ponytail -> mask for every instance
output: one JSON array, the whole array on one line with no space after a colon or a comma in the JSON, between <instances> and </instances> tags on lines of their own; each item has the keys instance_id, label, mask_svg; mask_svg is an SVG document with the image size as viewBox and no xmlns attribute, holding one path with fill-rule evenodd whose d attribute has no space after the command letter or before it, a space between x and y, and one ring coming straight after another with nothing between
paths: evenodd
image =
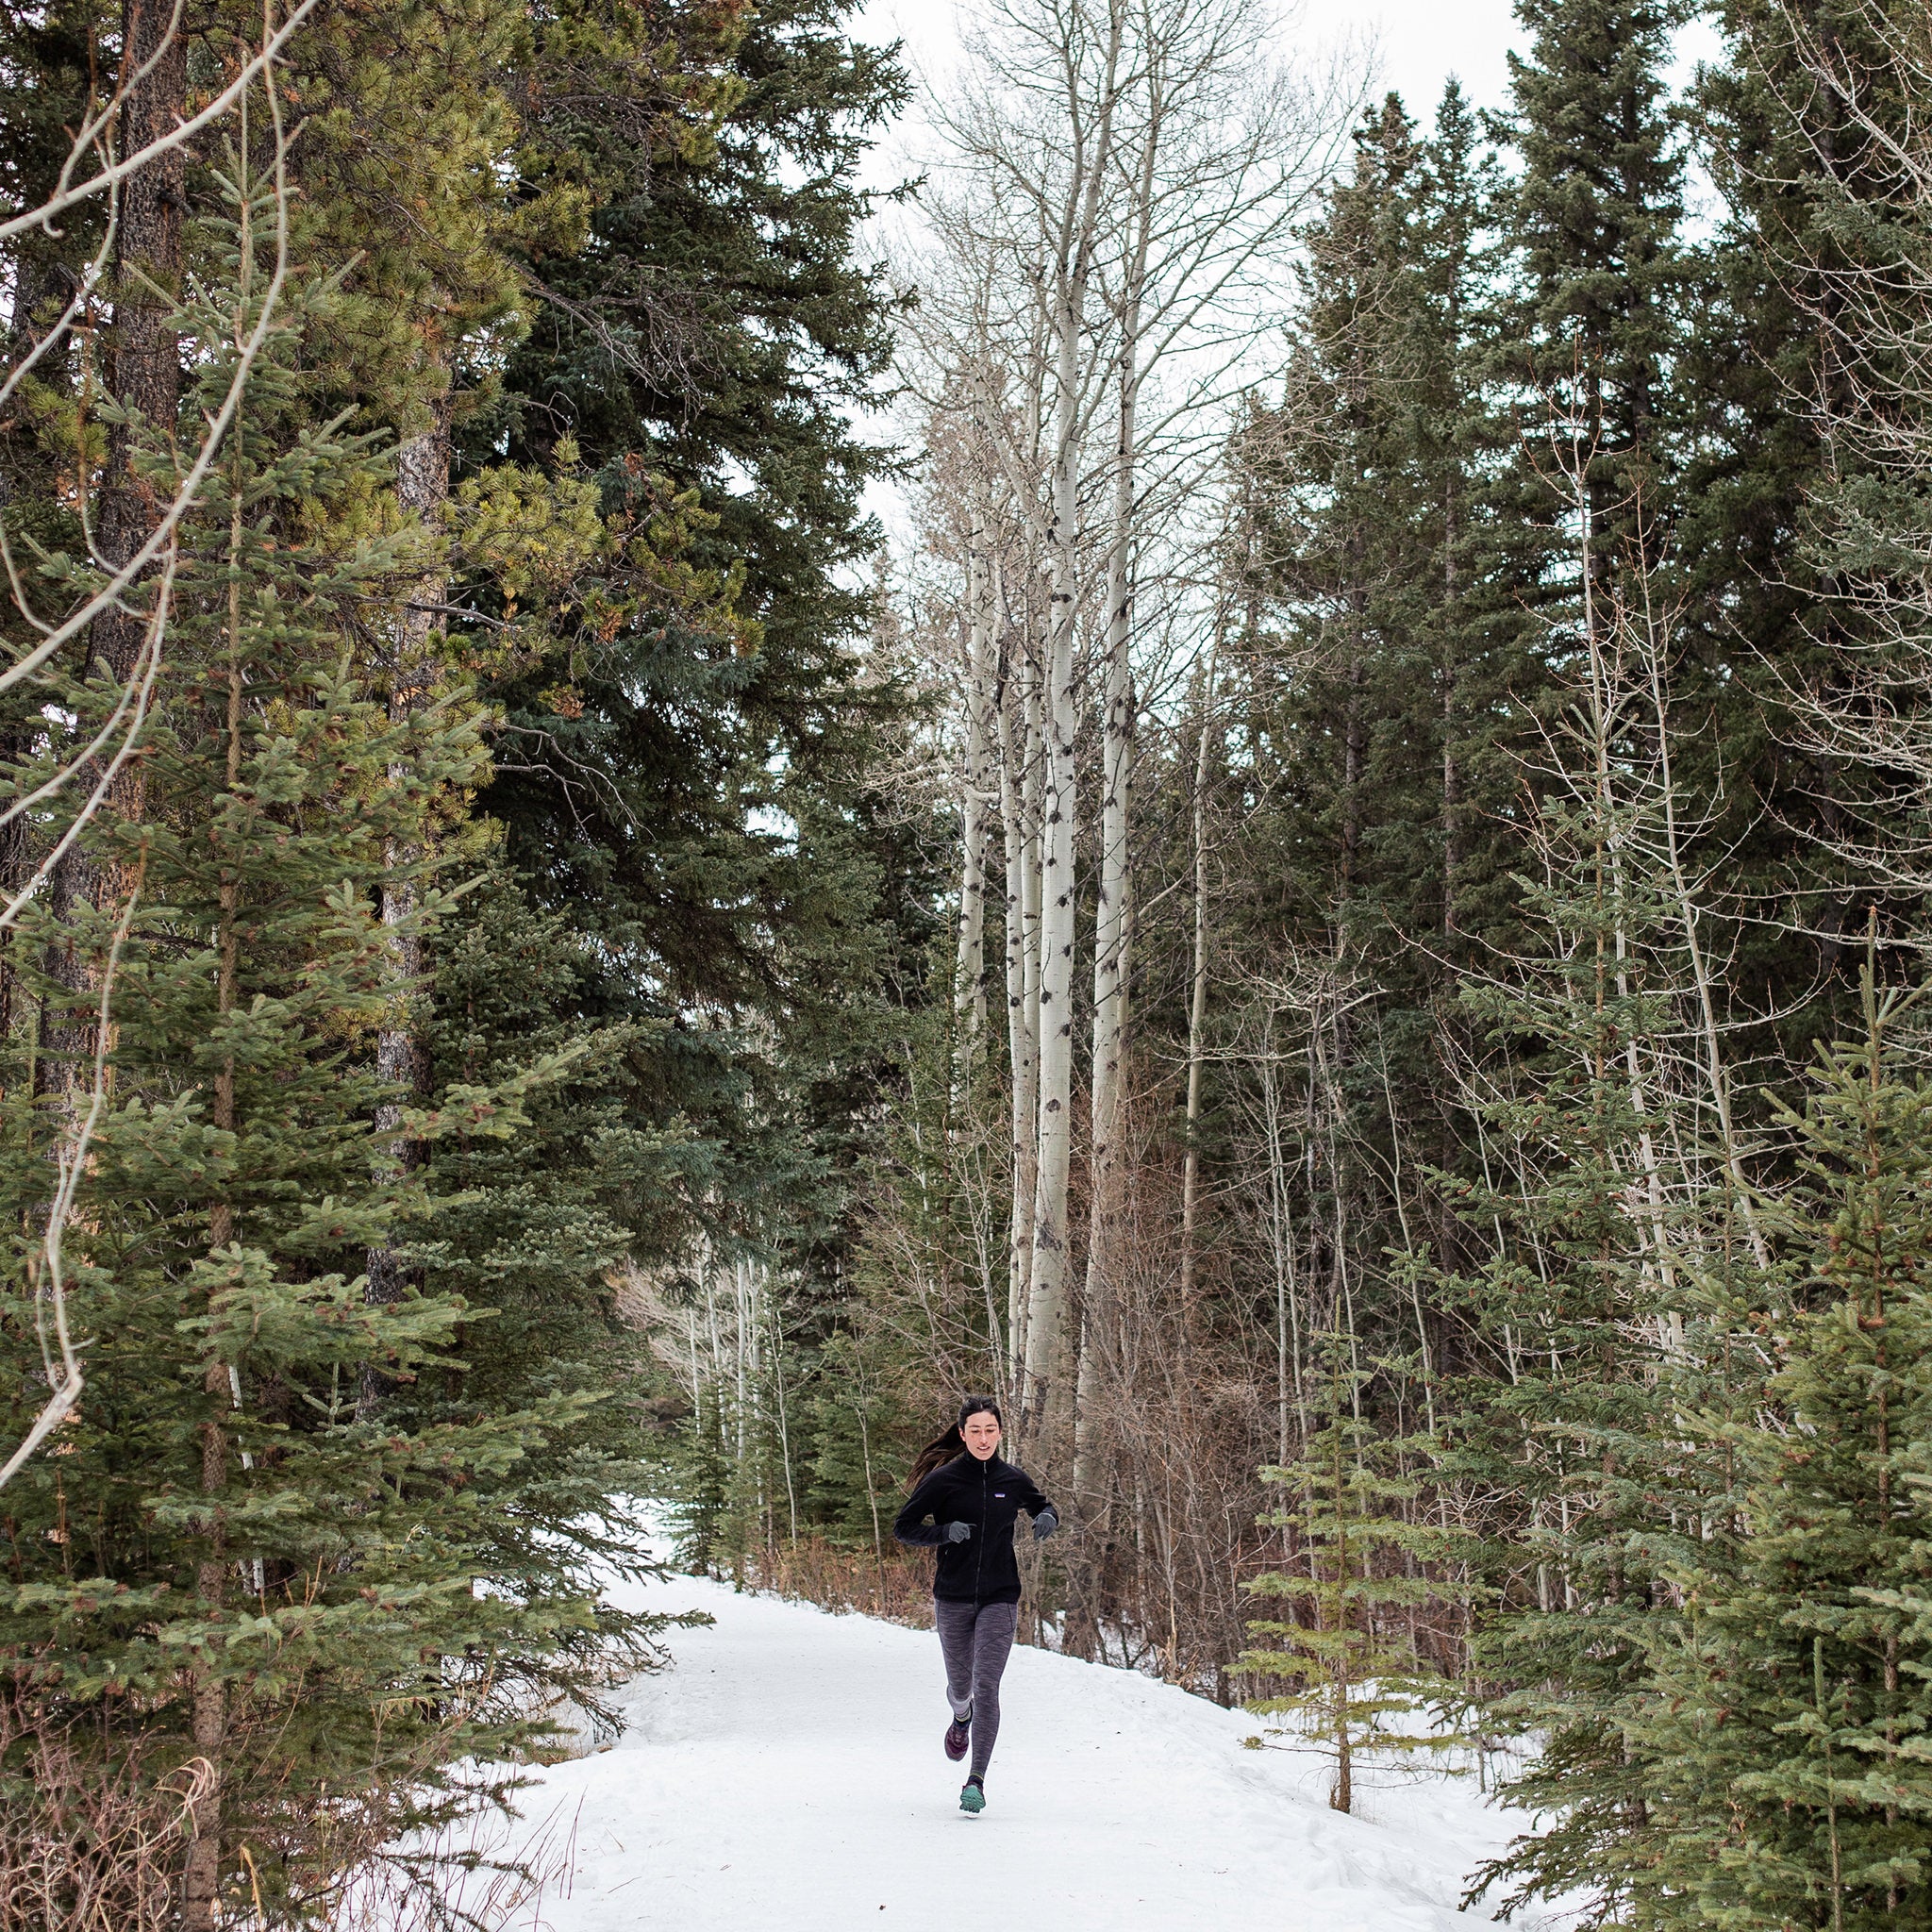
<instances>
[{"instance_id":1,"label":"ponytail","mask_svg":"<svg viewBox=\"0 0 1932 1932\"><path fill-rule=\"evenodd\" d=\"M908 1479L908 1490L915 1490L936 1470L965 1453L965 1444L958 1427L955 1424L926 1445L914 1461Z\"/></svg>"},{"instance_id":2,"label":"ponytail","mask_svg":"<svg viewBox=\"0 0 1932 1932\"><path fill-rule=\"evenodd\" d=\"M969 1395L962 1404L956 1421L945 1432L925 1445L914 1461L908 1479L908 1490L914 1490L939 1468L967 1453L961 1430L965 1422L976 1413L990 1413L1004 1426L1002 1412L991 1397Z\"/></svg>"}]
</instances>

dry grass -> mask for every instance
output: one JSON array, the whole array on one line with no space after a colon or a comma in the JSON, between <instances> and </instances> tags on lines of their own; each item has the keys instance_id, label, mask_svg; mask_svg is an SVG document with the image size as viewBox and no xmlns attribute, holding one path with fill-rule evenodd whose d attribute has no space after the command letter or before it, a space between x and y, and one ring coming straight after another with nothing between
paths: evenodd
<instances>
[{"instance_id":1,"label":"dry grass","mask_svg":"<svg viewBox=\"0 0 1932 1932\"><path fill-rule=\"evenodd\" d=\"M912 1627L929 1629L933 1624L930 1557L924 1551L913 1552L895 1544L879 1553L837 1544L819 1537L802 1537L795 1542L781 1541L746 1557L745 1582L789 1600L809 1602L834 1613L861 1613Z\"/></svg>"},{"instance_id":2,"label":"dry grass","mask_svg":"<svg viewBox=\"0 0 1932 1932\"><path fill-rule=\"evenodd\" d=\"M204 1759L180 1763L180 1740L109 1727L59 1709L30 1688L0 1680L0 1932L175 1932L181 1922L182 1876L196 1808L210 1799L215 1783ZM575 1817L556 1814L529 1825L512 1824L481 1787L437 1829L399 1835L395 1824L408 1790L391 1790L269 1807L268 1835L232 1844L219 1923L232 1932L263 1932L298 1924L316 1932L491 1932L515 1914L541 1924L542 1904L568 1892L575 1848Z\"/></svg>"},{"instance_id":3,"label":"dry grass","mask_svg":"<svg viewBox=\"0 0 1932 1932\"><path fill-rule=\"evenodd\" d=\"M30 1691L8 1686L0 1696L0 1932L159 1932L176 1922L178 1876L195 1806L209 1787L206 1768L198 1762L162 1777L151 1776L140 1742L119 1741L111 1757L92 1749L89 1732L55 1719Z\"/></svg>"}]
</instances>

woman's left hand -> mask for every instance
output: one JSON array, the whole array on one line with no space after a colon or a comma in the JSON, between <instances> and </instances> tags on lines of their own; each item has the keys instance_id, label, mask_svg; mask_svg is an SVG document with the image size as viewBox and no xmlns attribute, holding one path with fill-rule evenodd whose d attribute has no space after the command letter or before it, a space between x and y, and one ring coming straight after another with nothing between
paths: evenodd
<instances>
[{"instance_id":1,"label":"woman's left hand","mask_svg":"<svg viewBox=\"0 0 1932 1932\"><path fill-rule=\"evenodd\" d=\"M1056 1512L1050 1508L1042 1511L1033 1519L1032 1532L1035 1541L1042 1541L1058 1527L1058 1520Z\"/></svg>"}]
</instances>

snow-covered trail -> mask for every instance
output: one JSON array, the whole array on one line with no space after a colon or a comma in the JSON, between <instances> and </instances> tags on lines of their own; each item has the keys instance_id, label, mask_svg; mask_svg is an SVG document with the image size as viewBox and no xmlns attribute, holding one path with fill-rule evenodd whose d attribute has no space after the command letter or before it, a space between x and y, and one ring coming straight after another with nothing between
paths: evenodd
<instances>
[{"instance_id":1,"label":"snow-covered trail","mask_svg":"<svg viewBox=\"0 0 1932 1932\"><path fill-rule=\"evenodd\" d=\"M1224 1932L1458 1932L1480 1915L1455 1912L1464 1873L1507 1836L1509 1822L1486 1807L1469 1780L1371 1778L1355 1818L1326 1808L1324 1770L1307 1756L1241 1748L1256 1721L1129 1673L1017 1647L1004 1683L1002 1729L978 1819L956 1808L962 1773L940 1748L946 1717L936 1639L930 1634L677 1578L625 1598L713 1614L715 1625L674 1634L675 1665L628 1689L629 1731L608 1751L551 1768L525 1795L525 1830L575 1841L575 1873L516 1923L533 1932L743 1932L771 1924L796 1932L896 1927L901 1932L1089 1932L1199 1927Z\"/></svg>"}]
</instances>

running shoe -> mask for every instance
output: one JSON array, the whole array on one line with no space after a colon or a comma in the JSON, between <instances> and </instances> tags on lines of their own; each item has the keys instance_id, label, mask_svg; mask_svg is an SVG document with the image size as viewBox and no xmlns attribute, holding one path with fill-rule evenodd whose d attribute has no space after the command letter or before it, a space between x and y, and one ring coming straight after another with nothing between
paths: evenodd
<instances>
[{"instance_id":1,"label":"running shoe","mask_svg":"<svg viewBox=\"0 0 1932 1932\"><path fill-rule=\"evenodd\" d=\"M944 1749L949 1759L956 1761L963 1759L968 1750L970 1732L970 1717L965 1720L955 1719L944 1734Z\"/></svg>"},{"instance_id":2,"label":"running shoe","mask_svg":"<svg viewBox=\"0 0 1932 1932\"><path fill-rule=\"evenodd\" d=\"M985 1800L981 1780L975 1776L970 1777L962 1789L959 1802L961 1809L970 1814L976 1814L984 1808Z\"/></svg>"}]
</instances>

